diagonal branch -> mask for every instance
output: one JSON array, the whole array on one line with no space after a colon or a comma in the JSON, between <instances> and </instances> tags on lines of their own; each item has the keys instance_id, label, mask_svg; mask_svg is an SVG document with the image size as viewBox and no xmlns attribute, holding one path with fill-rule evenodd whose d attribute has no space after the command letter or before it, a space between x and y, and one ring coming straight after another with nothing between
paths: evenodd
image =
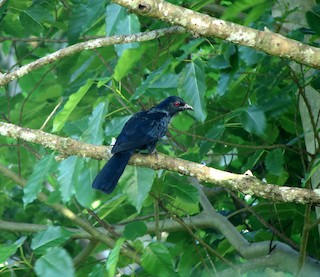
<instances>
[{"instance_id":1,"label":"diagonal branch","mask_svg":"<svg viewBox=\"0 0 320 277\"><path fill-rule=\"evenodd\" d=\"M172 4L162 0L112 0L115 2L129 9L138 14L160 19L171 24L175 24L184 27L188 31L194 34L202 36L219 38L233 43L251 47L271 55L287 58L314 68L320 68L320 49L302 43L282 36L280 34L274 33L268 30L262 31L212 17Z\"/></svg>"},{"instance_id":2,"label":"diagonal branch","mask_svg":"<svg viewBox=\"0 0 320 277\"><path fill-rule=\"evenodd\" d=\"M164 169L179 173L188 176L196 177L200 181L213 185L220 186L235 191L239 191L245 194L255 195L263 198L270 199L277 202L292 202L304 204L308 203L318 205L320 204L320 190L313 190L294 187L280 186L265 183L253 176L245 174L235 174L205 166L200 164L158 153L155 155L146 155L138 154L133 156L130 161L130 164L157 169ZM110 158L110 147L100 146L96 146L80 142L70 138L64 138L41 131L21 127L8 123L0 122L0 135L8 137L17 138L30 142L40 144L47 148L58 151L65 156L75 155L81 157L88 157L96 159L101 159Z\"/></svg>"},{"instance_id":3,"label":"diagonal branch","mask_svg":"<svg viewBox=\"0 0 320 277\"><path fill-rule=\"evenodd\" d=\"M57 51L28 64L25 65L17 69L12 72L5 74L0 74L0 86L4 86L13 80L21 77L27 74L32 71L40 68L44 66L52 63L66 57L74 55L82 51L87 50L95 49L112 45L128 43L135 42L139 42L151 40L170 34L185 33L184 29L175 25L174 27L160 29L148 32L141 33L130 35L121 35L109 37L95 39L84 42L78 43L73 45Z\"/></svg>"}]
</instances>

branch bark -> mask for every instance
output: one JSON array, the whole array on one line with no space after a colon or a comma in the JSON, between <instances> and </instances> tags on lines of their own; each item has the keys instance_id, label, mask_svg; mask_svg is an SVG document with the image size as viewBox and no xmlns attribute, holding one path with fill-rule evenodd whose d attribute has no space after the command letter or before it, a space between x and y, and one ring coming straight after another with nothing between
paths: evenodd
<instances>
[{"instance_id":1,"label":"branch bark","mask_svg":"<svg viewBox=\"0 0 320 277\"><path fill-rule=\"evenodd\" d=\"M132 35L121 35L103 38L100 38L79 43L73 45L57 51L39 59L35 61L25 65L9 73L5 74L0 74L0 86L4 86L15 79L22 77L30 72L52 63L66 57L71 56L85 50L88 50L100 48L112 45L128 43L133 42L139 42L151 40L167 35L179 33L184 33L185 31L183 28L176 26L173 27L160 29L148 32L140 33Z\"/></svg>"},{"instance_id":2,"label":"branch bark","mask_svg":"<svg viewBox=\"0 0 320 277\"><path fill-rule=\"evenodd\" d=\"M276 185L264 183L256 177L245 174L235 174L219 170L196 163L158 153L155 155L147 155L137 154L132 157L129 163L134 165L152 168L157 170L164 169L179 173L188 176L196 177L200 181L213 185L220 186L235 191L239 191L245 194L253 195L278 202L291 202L303 204L308 204L320 205L320 189L313 190L294 187L283 186L281 187ZM111 155L110 151L112 147L96 146L80 142L70 138L64 138L37 130L20 127L12 124L0 122L0 135L39 144L47 148L58 151L65 157L73 155L81 157L88 157L96 159L108 159Z\"/></svg>"},{"instance_id":3,"label":"branch bark","mask_svg":"<svg viewBox=\"0 0 320 277\"><path fill-rule=\"evenodd\" d=\"M240 25L230 22L222 20L181 7L172 4L162 0L113 0L114 2L127 8L138 14L160 19L171 24L175 24L184 27L189 32L200 36L220 38L233 43L251 47L271 55L288 58L302 64L315 68L320 68L320 49L302 43L282 36L280 34L274 33L268 30L262 31Z\"/></svg>"}]
</instances>

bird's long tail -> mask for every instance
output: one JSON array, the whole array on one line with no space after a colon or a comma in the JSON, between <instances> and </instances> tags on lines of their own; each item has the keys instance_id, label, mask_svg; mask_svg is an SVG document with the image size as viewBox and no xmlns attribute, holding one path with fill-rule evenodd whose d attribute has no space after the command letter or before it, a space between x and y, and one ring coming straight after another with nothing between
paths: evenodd
<instances>
[{"instance_id":1,"label":"bird's long tail","mask_svg":"<svg viewBox=\"0 0 320 277\"><path fill-rule=\"evenodd\" d=\"M92 185L93 188L96 189L100 190L106 193L111 193L115 188L129 160L132 155L132 151L125 151L127 152L123 152L115 153L111 158L105 165L103 168L96 177Z\"/></svg>"}]
</instances>

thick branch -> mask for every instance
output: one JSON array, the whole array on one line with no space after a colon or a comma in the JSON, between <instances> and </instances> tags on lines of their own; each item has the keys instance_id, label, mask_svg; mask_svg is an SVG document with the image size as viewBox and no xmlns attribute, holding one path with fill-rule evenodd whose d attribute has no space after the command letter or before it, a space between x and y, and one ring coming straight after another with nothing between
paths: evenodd
<instances>
[{"instance_id":1,"label":"thick branch","mask_svg":"<svg viewBox=\"0 0 320 277\"><path fill-rule=\"evenodd\" d=\"M139 14L157 18L169 23L179 25L185 28L191 33L207 37L213 37L220 38L233 43L255 48L271 55L287 58L314 68L320 68L320 49L302 43L282 36L267 30L261 31L212 17L178 6L172 4L162 0L112 0L115 2Z\"/></svg>"},{"instance_id":2,"label":"thick branch","mask_svg":"<svg viewBox=\"0 0 320 277\"><path fill-rule=\"evenodd\" d=\"M246 272L253 269L270 267L293 273L297 264L298 256L298 252L283 243L276 241L272 244L276 248L270 253L268 253L270 242L268 241L252 243L248 243L237 230L226 218L215 212L210 215L203 213L182 219L183 221L193 227L204 228L212 228L220 231L230 242L235 247L239 254L250 261L242 265L238 265L242 272ZM0 230L4 230L16 232L38 232L46 229L49 226L37 224L9 222L0 220ZM179 223L172 219L166 219L159 222L162 231L170 232L177 231L183 231L184 227ZM316 260L308 258L302 271L303 276L316 276L320 266ZM74 232L73 238L97 239L84 230L73 228L66 228L70 231ZM155 222L146 222L148 233L153 233L157 230ZM94 229L105 236L110 235L107 230L100 227ZM118 233L122 233L125 226L114 225L114 230ZM234 271L231 269L223 272L222 276L233 276ZM242 238L238 242L236 238ZM250 265L252 262L255 266Z\"/></svg>"},{"instance_id":3,"label":"thick branch","mask_svg":"<svg viewBox=\"0 0 320 277\"><path fill-rule=\"evenodd\" d=\"M157 155L134 155L129 162L134 165L148 167L155 169L164 169L176 172L188 176L196 177L200 181L206 182L206 183L223 187L246 194L255 195L264 198L279 202L292 202L304 204L308 203L320 205L320 194L319 190L312 190L300 188L267 184L261 181L255 177L244 174L235 174L219 170L196 163L158 153ZM43 145L43 146L60 152L65 156L75 155L81 157L88 157L98 159L110 158L110 147L96 146L80 142L70 138L64 138L37 130L24 128L11 124L0 122L0 135L15 138L19 138L26 141Z\"/></svg>"},{"instance_id":4,"label":"thick branch","mask_svg":"<svg viewBox=\"0 0 320 277\"><path fill-rule=\"evenodd\" d=\"M170 34L180 33L184 33L186 31L184 29L176 26L169 28L165 28L148 32L140 33L132 35L121 35L103 38L100 38L79 43L73 45L57 51L19 68L10 73L4 74L0 74L0 86L6 85L13 80L21 77L27 74L32 71L40 68L44 66L52 63L63 58L76 54L82 51L104 47L112 45L129 43L134 42L139 42L151 40Z\"/></svg>"}]
</instances>

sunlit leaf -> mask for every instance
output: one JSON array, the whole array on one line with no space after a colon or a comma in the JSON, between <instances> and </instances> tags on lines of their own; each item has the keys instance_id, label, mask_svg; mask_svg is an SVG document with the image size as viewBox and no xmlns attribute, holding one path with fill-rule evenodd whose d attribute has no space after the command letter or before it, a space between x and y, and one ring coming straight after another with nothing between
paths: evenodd
<instances>
[{"instance_id":1,"label":"sunlit leaf","mask_svg":"<svg viewBox=\"0 0 320 277\"><path fill-rule=\"evenodd\" d=\"M72 232L68 231L65 229L59 226L53 227L55 226L49 226L47 230L41 231L35 235L32 241L31 246L32 249L37 251L37 253L44 253L48 248L61 245L71 237L72 233Z\"/></svg>"},{"instance_id":2,"label":"sunlit leaf","mask_svg":"<svg viewBox=\"0 0 320 277\"><path fill-rule=\"evenodd\" d=\"M44 180L47 180L49 174L53 173L57 168L58 166L57 162L55 160L55 153L50 154L52 155L45 156L35 164L33 171L27 182L27 183L24 189L24 194L23 199L24 205L26 205L32 202L37 198L38 194L42 189Z\"/></svg>"},{"instance_id":3,"label":"sunlit leaf","mask_svg":"<svg viewBox=\"0 0 320 277\"><path fill-rule=\"evenodd\" d=\"M61 130L66 122L71 113L72 113L78 104L91 87L93 83L93 81L92 80L88 80L85 85L81 87L78 91L70 96L64 107L55 118L53 124L53 132L56 132Z\"/></svg>"},{"instance_id":4,"label":"sunlit leaf","mask_svg":"<svg viewBox=\"0 0 320 277\"><path fill-rule=\"evenodd\" d=\"M152 276L166 277L169 276L176 276L176 274L174 270L172 260L170 254L168 250L164 245L163 243L159 242L153 242L148 245L142 256L142 265L145 270Z\"/></svg>"},{"instance_id":5,"label":"sunlit leaf","mask_svg":"<svg viewBox=\"0 0 320 277\"><path fill-rule=\"evenodd\" d=\"M60 190L62 198L64 202L68 202L74 194L75 192L75 186L79 179L79 176L83 168L84 160L74 156L71 156L61 162L59 166L59 174L58 179L60 186Z\"/></svg>"},{"instance_id":6,"label":"sunlit leaf","mask_svg":"<svg viewBox=\"0 0 320 277\"><path fill-rule=\"evenodd\" d=\"M118 239L109 256L106 262L106 268L109 275L110 276L116 276L117 263L118 263L120 251L123 243L124 243L125 239L123 238L119 238L121 239Z\"/></svg>"},{"instance_id":7,"label":"sunlit leaf","mask_svg":"<svg viewBox=\"0 0 320 277\"><path fill-rule=\"evenodd\" d=\"M150 192L155 174L154 170L148 168L144 168L128 166L125 171L121 179L121 183L122 183L124 187L124 191L128 197L128 201L135 207L138 212L140 212L144 201Z\"/></svg>"},{"instance_id":8,"label":"sunlit leaf","mask_svg":"<svg viewBox=\"0 0 320 277\"><path fill-rule=\"evenodd\" d=\"M37 260L35 264L35 269L37 276L56 277L56 276L73 277L75 272L72 261L71 257L65 249L58 247L53 247L48 249L47 249L46 253Z\"/></svg>"},{"instance_id":9,"label":"sunlit leaf","mask_svg":"<svg viewBox=\"0 0 320 277\"><path fill-rule=\"evenodd\" d=\"M10 257L11 256L16 253L17 249L22 245L27 238L26 236L22 237L16 241L10 244L0 244L0 263L2 264L7 261Z\"/></svg>"},{"instance_id":10,"label":"sunlit leaf","mask_svg":"<svg viewBox=\"0 0 320 277\"><path fill-rule=\"evenodd\" d=\"M205 78L204 63L199 59L195 59L197 60L191 62L187 64L181 73L179 83L179 93L184 99L187 103L193 106L194 110L194 114L197 119L202 122L204 121L207 115L206 108L205 94L206 90Z\"/></svg>"},{"instance_id":11,"label":"sunlit leaf","mask_svg":"<svg viewBox=\"0 0 320 277\"><path fill-rule=\"evenodd\" d=\"M100 103L93 111L91 116L89 117L88 126L88 127L83 134L81 138L84 142L92 144L98 145L102 144L103 140L103 133L102 124L104 123L105 119L105 115L107 111L107 109L108 103Z\"/></svg>"}]
</instances>

